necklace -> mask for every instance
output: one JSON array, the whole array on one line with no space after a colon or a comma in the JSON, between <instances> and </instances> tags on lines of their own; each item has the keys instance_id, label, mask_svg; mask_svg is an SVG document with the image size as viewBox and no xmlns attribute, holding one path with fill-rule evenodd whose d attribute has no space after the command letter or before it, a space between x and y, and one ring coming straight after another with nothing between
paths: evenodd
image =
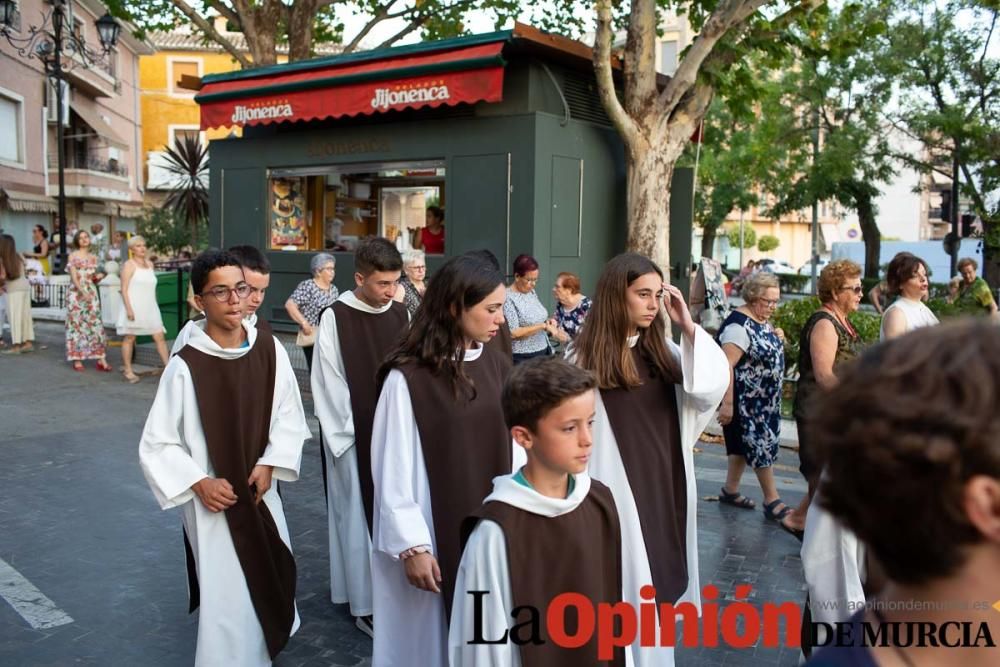
<instances>
[{"instance_id":1,"label":"necklace","mask_svg":"<svg viewBox=\"0 0 1000 667\"><path fill-rule=\"evenodd\" d=\"M859 335L856 330L846 317L845 317L828 305L824 305L823 308L833 315L836 320L844 327L852 338L858 338Z\"/></svg>"},{"instance_id":2,"label":"necklace","mask_svg":"<svg viewBox=\"0 0 1000 667\"><path fill-rule=\"evenodd\" d=\"M891 645L904 664L908 667L916 667L915 664L907 654L897 643L893 642ZM883 614L878 609L873 606L872 613L880 624L884 626L887 625L887 621Z\"/></svg>"}]
</instances>

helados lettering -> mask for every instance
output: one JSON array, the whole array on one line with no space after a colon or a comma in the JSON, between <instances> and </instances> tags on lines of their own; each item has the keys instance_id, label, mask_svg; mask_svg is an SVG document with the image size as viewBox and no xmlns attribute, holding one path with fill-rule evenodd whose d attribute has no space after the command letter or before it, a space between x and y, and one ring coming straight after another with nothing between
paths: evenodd
<instances>
[{"instance_id":1,"label":"helados lettering","mask_svg":"<svg viewBox=\"0 0 1000 667\"><path fill-rule=\"evenodd\" d=\"M236 105L231 119L234 124L240 124L250 121L266 119L290 117L293 115L293 110L291 105L287 103L273 105L249 107L241 105Z\"/></svg>"},{"instance_id":2,"label":"helados lettering","mask_svg":"<svg viewBox=\"0 0 1000 667\"><path fill-rule=\"evenodd\" d=\"M392 90L388 88L376 88L374 96L370 103L373 109L386 109L395 106L426 102L446 100L450 98L450 92L446 85L426 86L416 88L399 90Z\"/></svg>"}]
</instances>

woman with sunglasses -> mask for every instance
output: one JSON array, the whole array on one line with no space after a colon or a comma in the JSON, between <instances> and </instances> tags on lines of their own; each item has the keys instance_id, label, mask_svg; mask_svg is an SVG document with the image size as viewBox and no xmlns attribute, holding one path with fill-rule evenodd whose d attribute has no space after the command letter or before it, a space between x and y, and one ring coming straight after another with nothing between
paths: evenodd
<instances>
[{"instance_id":1,"label":"woman with sunglasses","mask_svg":"<svg viewBox=\"0 0 1000 667\"><path fill-rule=\"evenodd\" d=\"M838 260L827 265L819 276L817 288L821 306L806 322L801 332L798 364L800 376L797 386L793 410L797 425L799 442L800 470L808 483L810 492L796 510L781 520L781 526L801 540L803 536L808 508L821 471L808 444L809 420L811 411L815 409L813 403L822 399L821 393L838 385L837 366L858 357L862 347L861 337L847 317L858 309L863 293L861 278L862 268L851 260Z\"/></svg>"},{"instance_id":2,"label":"woman with sunglasses","mask_svg":"<svg viewBox=\"0 0 1000 667\"><path fill-rule=\"evenodd\" d=\"M756 503L739 492L740 481L747 464L753 468L762 490L765 517L779 522L793 510L783 503L778 493L772 467L776 460L779 448L781 398L784 373L784 333L769 322L780 300L780 288L777 276L768 272L758 272L747 277L743 285L742 294L745 304L731 312L721 326L717 339L729 361L732 377L719 411L719 421L723 426L728 462L728 472L725 486L721 489L720 502L751 510Z\"/></svg>"}]
</instances>

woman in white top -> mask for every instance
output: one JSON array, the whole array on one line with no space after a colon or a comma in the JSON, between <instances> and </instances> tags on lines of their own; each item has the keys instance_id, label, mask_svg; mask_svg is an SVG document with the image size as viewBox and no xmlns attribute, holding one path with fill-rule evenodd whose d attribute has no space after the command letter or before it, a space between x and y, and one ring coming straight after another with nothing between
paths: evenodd
<instances>
[{"instance_id":1,"label":"woman in white top","mask_svg":"<svg viewBox=\"0 0 1000 667\"><path fill-rule=\"evenodd\" d=\"M927 266L924 260L908 252L900 252L892 259L887 270L887 283L889 293L897 296L896 300L884 311L880 332L880 340L884 341L904 334L914 329L939 324L938 319L922 300L927 297L929 284Z\"/></svg>"},{"instance_id":2,"label":"woman in white top","mask_svg":"<svg viewBox=\"0 0 1000 667\"><path fill-rule=\"evenodd\" d=\"M121 285L122 307L119 312L116 328L118 335L122 335L123 374L129 383L137 383L139 379L132 370L132 357L136 335L149 335L153 337L159 355L164 366L168 363L168 352L164 336L164 328L156 297L157 280L152 262L148 260L146 243L142 236L136 235L129 238L128 245L132 258L125 262L121 276Z\"/></svg>"}]
</instances>

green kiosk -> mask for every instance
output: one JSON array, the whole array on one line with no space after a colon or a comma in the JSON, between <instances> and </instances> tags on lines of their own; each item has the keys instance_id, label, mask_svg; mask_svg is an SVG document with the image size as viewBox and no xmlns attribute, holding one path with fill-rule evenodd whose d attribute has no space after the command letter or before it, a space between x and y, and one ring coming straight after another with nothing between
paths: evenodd
<instances>
[{"instance_id":1,"label":"green kiosk","mask_svg":"<svg viewBox=\"0 0 1000 667\"><path fill-rule=\"evenodd\" d=\"M198 96L202 128L241 127L243 135L210 143L211 243L218 248L247 243L265 249L272 265L272 280L262 312L279 330L294 328L282 305L297 283L309 276L309 261L316 252L331 252L338 262L336 284L341 290L353 288L353 247L365 235L385 236L405 250L421 234L428 206L445 209L444 254L427 255L429 275L446 258L475 248L490 248L509 274L512 260L521 252L534 255L544 272L538 294L549 307L554 306L549 284L561 270L579 273L585 293L591 293L603 263L626 245L624 147L599 103L589 46L519 24L512 30L299 62L204 77ZM690 208L677 205L687 197L674 196L675 208L687 208L687 224L673 224L673 244L681 249L672 281L685 282L690 253ZM690 188L690 173L677 175Z\"/></svg>"}]
</instances>

